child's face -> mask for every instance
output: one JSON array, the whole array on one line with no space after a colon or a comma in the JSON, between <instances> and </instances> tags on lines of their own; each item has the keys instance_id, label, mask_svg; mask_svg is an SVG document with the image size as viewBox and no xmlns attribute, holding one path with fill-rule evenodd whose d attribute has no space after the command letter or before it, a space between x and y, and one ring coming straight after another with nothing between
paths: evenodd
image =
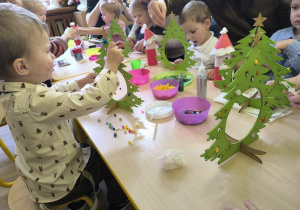
<instances>
[{"instance_id":1,"label":"child's face","mask_svg":"<svg viewBox=\"0 0 300 210\"><path fill-rule=\"evenodd\" d=\"M114 18L114 13L109 12L105 9L104 8L100 8L100 13L101 11L103 21L107 24L110 24Z\"/></svg>"},{"instance_id":2,"label":"child's face","mask_svg":"<svg viewBox=\"0 0 300 210\"><path fill-rule=\"evenodd\" d=\"M35 13L42 22L45 22L46 20L46 8L43 6L39 6L39 7L36 12L37 13Z\"/></svg>"},{"instance_id":3,"label":"child's face","mask_svg":"<svg viewBox=\"0 0 300 210\"><path fill-rule=\"evenodd\" d=\"M24 63L28 69L29 74L27 76L27 81L24 81L34 84L39 84L47 80L52 78L52 74L54 65L53 59L54 61L55 57L50 51L50 45L49 38L46 32L44 30L42 35L40 35L40 32L36 32L36 35L31 39L33 40L31 46L30 52L31 52L29 57L25 56L23 58L25 59Z\"/></svg>"},{"instance_id":4,"label":"child's face","mask_svg":"<svg viewBox=\"0 0 300 210\"><path fill-rule=\"evenodd\" d=\"M186 22L181 25L182 28L186 34L188 39L193 42L195 46L200 46L209 39L210 35L209 27L211 26L210 20L207 19L203 22L205 23L199 23L191 19L187 19Z\"/></svg>"},{"instance_id":5,"label":"child's face","mask_svg":"<svg viewBox=\"0 0 300 210\"><path fill-rule=\"evenodd\" d=\"M300 0L292 0L291 5L290 20L292 25L299 31L300 31Z\"/></svg>"},{"instance_id":6,"label":"child's face","mask_svg":"<svg viewBox=\"0 0 300 210\"><path fill-rule=\"evenodd\" d=\"M143 27L144 23L145 24L148 26L150 26L151 22L150 15L149 17L148 11L137 9L133 9L132 14L134 18L136 23L141 27Z\"/></svg>"}]
</instances>

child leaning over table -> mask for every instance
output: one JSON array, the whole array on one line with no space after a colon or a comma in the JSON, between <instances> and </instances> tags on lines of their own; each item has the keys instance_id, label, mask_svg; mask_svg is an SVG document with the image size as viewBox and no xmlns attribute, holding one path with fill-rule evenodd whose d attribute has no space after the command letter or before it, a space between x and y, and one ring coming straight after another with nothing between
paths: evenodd
<instances>
[{"instance_id":1,"label":"child leaning over table","mask_svg":"<svg viewBox=\"0 0 300 210\"><path fill-rule=\"evenodd\" d=\"M85 170L91 174L96 184L104 179L108 189L108 197L109 209L120 209L130 202L95 149L89 147L81 148L74 137L70 123L72 119L95 111L103 107L105 103L109 101L119 85L119 81L116 75L117 70L124 57L113 43L109 44L105 68L98 76L94 72L79 80L59 86L46 87L42 82L51 78L54 65L53 61L55 57L51 52L49 40L42 23L34 14L22 8L9 3L2 3L0 7L0 80L1 102L5 111L7 121L16 144L15 152L16 156L15 163L18 172L28 188L32 200L38 204L60 204L68 202L87 194L93 188L90 181L83 176ZM86 89L81 90L84 85Z\"/></svg>"},{"instance_id":2,"label":"child leaning over table","mask_svg":"<svg viewBox=\"0 0 300 210\"><path fill-rule=\"evenodd\" d=\"M208 79L214 79L214 63L215 59L214 55L210 55L211 52L218 40L214 35L209 29L211 24L211 14L209 9L205 3L200 1L192 1L185 5L179 17L179 23L189 39L192 46L188 48L194 52L194 56L191 58L197 62L196 67L199 67L202 60L205 67ZM173 62L177 64L183 61L182 59L178 59Z\"/></svg>"},{"instance_id":3,"label":"child leaning over table","mask_svg":"<svg viewBox=\"0 0 300 210\"><path fill-rule=\"evenodd\" d=\"M105 23L104 27L103 25L105 31L108 32L113 19L115 19L122 29L124 34L126 35L126 27L125 23L121 20L119 19L121 14L121 7L120 3L116 0L101 0L100 3L99 7L102 18ZM121 35L116 33L112 37L112 41L115 42L119 41L123 41L123 39Z\"/></svg>"},{"instance_id":4,"label":"child leaning over table","mask_svg":"<svg viewBox=\"0 0 300 210\"><path fill-rule=\"evenodd\" d=\"M282 51L278 54L284 59L277 62L281 65L290 68L291 72L283 77L288 78L297 76L300 72L300 35L300 0L292 0L291 2L290 19L292 26L288 28L282 29L276 32L272 35L270 39L274 40L276 43L274 47ZM272 70L267 73L271 80L274 80L274 76Z\"/></svg>"},{"instance_id":5,"label":"child leaning over table","mask_svg":"<svg viewBox=\"0 0 300 210\"><path fill-rule=\"evenodd\" d=\"M76 33L75 29L71 27L70 29L69 27L65 29L64 34L60 37L56 37L50 42L51 46L51 52L57 57L61 56L68 48L68 41L75 38ZM23 0L23 7L28 10L35 14L39 19L45 23L46 21L46 14L47 6L40 0Z\"/></svg>"}]
</instances>

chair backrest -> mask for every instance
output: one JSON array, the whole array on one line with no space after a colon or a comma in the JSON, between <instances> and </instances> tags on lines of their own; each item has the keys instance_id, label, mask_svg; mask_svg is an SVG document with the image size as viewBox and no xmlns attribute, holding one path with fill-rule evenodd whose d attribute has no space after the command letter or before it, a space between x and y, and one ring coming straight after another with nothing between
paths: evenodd
<instances>
[{"instance_id":1,"label":"chair backrest","mask_svg":"<svg viewBox=\"0 0 300 210\"><path fill-rule=\"evenodd\" d=\"M1 137L3 138L4 134L6 136L9 136L10 139L8 139L13 141L12 137L7 125L6 124L6 120L5 123L1 123L5 117L5 113L1 103L0 104L0 124L1 128L0 145L1 149L2 149L9 159L13 162L15 161L15 157L13 155L4 143L1 138ZM7 182L3 181L0 177L0 186L7 188L11 187L12 186L14 182ZM3 127L6 126L5 128ZM3 133L3 136L2 135Z\"/></svg>"}]
</instances>

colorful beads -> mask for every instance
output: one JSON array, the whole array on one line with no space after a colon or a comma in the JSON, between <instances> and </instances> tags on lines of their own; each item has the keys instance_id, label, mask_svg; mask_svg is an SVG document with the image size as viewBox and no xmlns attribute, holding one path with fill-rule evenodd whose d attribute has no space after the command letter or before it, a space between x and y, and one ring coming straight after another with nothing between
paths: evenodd
<instances>
[{"instance_id":1,"label":"colorful beads","mask_svg":"<svg viewBox=\"0 0 300 210\"><path fill-rule=\"evenodd\" d=\"M153 88L155 90L167 90L175 88L173 85L169 85L169 83L165 84L167 85L158 85Z\"/></svg>"},{"instance_id":2,"label":"colorful beads","mask_svg":"<svg viewBox=\"0 0 300 210\"><path fill-rule=\"evenodd\" d=\"M185 110L181 112L184 114L198 114L202 112L201 110Z\"/></svg>"}]
</instances>

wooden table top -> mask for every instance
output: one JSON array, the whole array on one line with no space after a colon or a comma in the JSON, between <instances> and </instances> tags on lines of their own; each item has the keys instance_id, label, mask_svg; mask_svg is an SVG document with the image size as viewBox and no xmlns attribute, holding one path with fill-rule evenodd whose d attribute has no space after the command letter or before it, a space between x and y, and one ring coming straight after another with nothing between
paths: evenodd
<instances>
[{"instance_id":1,"label":"wooden table top","mask_svg":"<svg viewBox=\"0 0 300 210\"><path fill-rule=\"evenodd\" d=\"M115 176L135 207L142 210L171 209L223 209L227 203L241 209L245 209L243 202L245 197L253 202L261 209L298 209L300 205L300 155L299 124L300 110L293 109L293 113L269 123L259 134L259 139L249 146L266 152L267 154L259 156L263 163L259 163L241 153L238 153L219 166L216 160L212 162L206 161L200 156L214 141L207 141L207 132L218 123L213 115L222 105L212 100L220 94L218 89L214 87L212 81L208 81L208 99L212 104L207 120L200 125L184 125L178 122L173 114L165 119L155 120L147 119L144 112L146 105L156 100L152 95L149 85L156 74L167 70L162 68L162 64L149 67L150 77L148 84L139 86L139 92L136 94L144 100L143 104L139 107L135 108L133 113L121 109L117 109L106 115L107 107L91 114L78 118L78 121ZM235 138L240 139L247 134L255 122L255 118L245 113L238 113L237 109L232 109L226 127L227 133ZM184 152L183 167L178 169L164 171L158 159L167 149L178 149ZM177 96L167 101L172 102L179 98L190 96L196 96L196 80L194 79L190 85L186 86L184 92L178 92ZM111 123L116 129L128 125L129 128L136 129L136 133L130 134L118 130L116 139L113 137L114 131L108 128L106 122ZM188 70L196 76L196 69ZM131 67L126 67L128 71Z\"/></svg>"}]
</instances>

